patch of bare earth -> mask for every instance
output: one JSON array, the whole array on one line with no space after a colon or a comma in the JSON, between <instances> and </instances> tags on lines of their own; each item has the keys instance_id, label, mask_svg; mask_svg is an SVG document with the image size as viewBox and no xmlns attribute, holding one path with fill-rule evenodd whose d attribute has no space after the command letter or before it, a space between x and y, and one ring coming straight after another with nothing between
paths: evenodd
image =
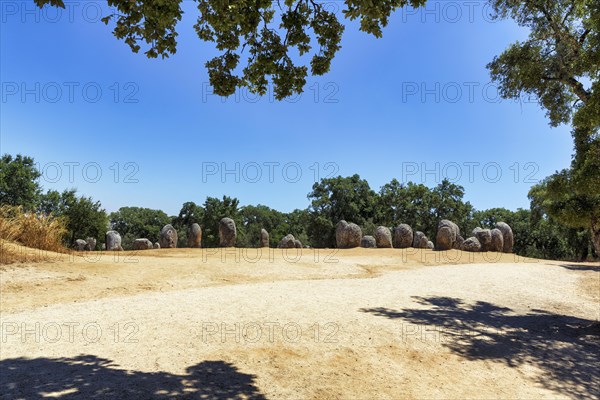
<instances>
[{"instance_id":1,"label":"patch of bare earth","mask_svg":"<svg viewBox=\"0 0 600 400\"><path fill-rule=\"evenodd\" d=\"M0 398L39 398L47 395L62 398L305 398L309 399L424 398L598 398L600 345L596 337L580 335L580 328L600 319L600 269L598 265L539 261L503 254L477 254L408 249L297 250L255 249L165 249L134 253L59 255L51 262L0 266L0 318L2 327L0 349Z\"/></svg>"}]
</instances>

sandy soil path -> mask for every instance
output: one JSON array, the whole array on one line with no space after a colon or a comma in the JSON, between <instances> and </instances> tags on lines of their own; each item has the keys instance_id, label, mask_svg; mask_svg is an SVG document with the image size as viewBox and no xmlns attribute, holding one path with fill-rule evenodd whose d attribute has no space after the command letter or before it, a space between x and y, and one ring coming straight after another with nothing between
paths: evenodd
<instances>
[{"instance_id":1,"label":"sandy soil path","mask_svg":"<svg viewBox=\"0 0 600 400\"><path fill-rule=\"evenodd\" d=\"M299 399L546 398L599 398L599 341L579 334L577 328L600 319L600 266L523 259L510 255L377 249L303 251L302 255L273 251L260 254L253 250L166 250L106 255L98 259L67 256L53 262L0 267L0 399L58 397L64 399L87 398Z\"/></svg>"}]
</instances>

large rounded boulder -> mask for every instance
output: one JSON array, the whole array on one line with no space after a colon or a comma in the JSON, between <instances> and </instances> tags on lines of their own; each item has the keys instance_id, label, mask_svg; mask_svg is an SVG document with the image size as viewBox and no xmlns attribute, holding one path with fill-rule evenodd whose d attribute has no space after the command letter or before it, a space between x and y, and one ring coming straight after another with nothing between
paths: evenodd
<instances>
[{"instance_id":1,"label":"large rounded boulder","mask_svg":"<svg viewBox=\"0 0 600 400\"><path fill-rule=\"evenodd\" d=\"M366 248L375 248L377 247L376 240L373 236L367 235L361 239L361 247Z\"/></svg>"},{"instance_id":2,"label":"large rounded boulder","mask_svg":"<svg viewBox=\"0 0 600 400\"><path fill-rule=\"evenodd\" d=\"M219 231L220 247L234 247L236 242L237 234L236 226L234 221L230 218L225 217L220 220L219 227Z\"/></svg>"},{"instance_id":3,"label":"large rounded boulder","mask_svg":"<svg viewBox=\"0 0 600 400\"><path fill-rule=\"evenodd\" d=\"M453 245L453 249L455 249L460 250L465 239L460 235L458 235L456 239L456 240Z\"/></svg>"},{"instance_id":4,"label":"large rounded boulder","mask_svg":"<svg viewBox=\"0 0 600 400\"><path fill-rule=\"evenodd\" d=\"M336 243L337 247L342 249L347 248L352 248L359 247L361 242L362 237L362 233L361 228L357 225L353 223L347 223L344 219L337 224L336 230Z\"/></svg>"},{"instance_id":5,"label":"large rounded boulder","mask_svg":"<svg viewBox=\"0 0 600 400\"><path fill-rule=\"evenodd\" d=\"M439 250L449 250L454 248L457 238L460 234L460 229L456 224L451 221L447 220L441 220L438 225L438 228L436 238L436 248Z\"/></svg>"},{"instance_id":6,"label":"large rounded boulder","mask_svg":"<svg viewBox=\"0 0 600 400\"><path fill-rule=\"evenodd\" d=\"M461 250L471 252L477 252L481 251L481 245L477 238L475 237L470 237L465 240L464 241L461 246Z\"/></svg>"},{"instance_id":7,"label":"large rounded boulder","mask_svg":"<svg viewBox=\"0 0 600 400\"><path fill-rule=\"evenodd\" d=\"M514 239L513 232L511 228L507 223L503 222L499 222L494 226L502 232L503 240L503 252L508 253L512 253L513 251Z\"/></svg>"},{"instance_id":8,"label":"large rounded boulder","mask_svg":"<svg viewBox=\"0 0 600 400\"><path fill-rule=\"evenodd\" d=\"M456 240L455 233L450 226L443 226L438 229L436 237L436 249L444 251L445 250L449 250L453 248L454 243Z\"/></svg>"},{"instance_id":9,"label":"large rounded boulder","mask_svg":"<svg viewBox=\"0 0 600 400\"><path fill-rule=\"evenodd\" d=\"M477 227L472 231L472 235L477 238L477 239L481 245L481 250L479 251L485 252L490 251L491 243L492 238L490 229L484 229Z\"/></svg>"},{"instance_id":10,"label":"large rounded boulder","mask_svg":"<svg viewBox=\"0 0 600 400\"><path fill-rule=\"evenodd\" d=\"M278 248L295 248L296 246L296 241L295 237L291 234L289 234L284 237L281 240L278 245Z\"/></svg>"},{"instance_id":11,"label":"large rounded boulder","mask_svg":"<svg viewBox=\"0 0 600 400\"><path fill-rule=\"evenodd\" d=\"M379 248L392 248L392 236L389 228L382 226L377 227L374 235L376 242L376 246Z\"/></svg>"},{"instance_id":12,"label":"large rounded boulder","mask_svg":"<svg viewBox=\"0 0 600 400\"><path fill-rule=\"evenodd\" d=\"M138 238L140 239L135 239L133 243L133 249L136 250L144 250L153 249L153 245L151 241L149 239L145 238Z\"/></svg>"},{"instance_id":13,"label":"large rounded boulder","mask_svg":"<svg viewBox=\"0 0 600 400\"><path fill-rule=\"evenodd\" d=\"M489 250L493 252L502 252L503 250L503 237L502 233L499 229L495 228L490 231L491 233L491 241L490 248Z\"/></svg>"},{"instance_id":14,"label":"large rounded boulder","mask_svg":"<svg viewBox=\"0 0 600 400\"><path fill-rule=\"evenodd\" d=\"M77 251L84 251L85 249L86 244L87 244L85 240L81 239L76 239L73 245L73 249Z\"/></svg>"},{"instance_id":15,"label":"large rounded boulder","mask_svg":"<svg viewBox=\"0 0 600 400\"><path fill-rule=\"evenodd\" d=\"M267 230L263 228L260 233L260 243L261 247L269 247L269 234Z\"/></svg>"},{"instance_id":16,"label":"large rounded boulder","mask_svg":"<svg viewBox=\"0 0 600 400\"><path fill-rule=\"evenodd\" d=\"M193 223L189 228L187 233L188 237L187 239L188 241L188 247L193 248L200 248L201 246L202 234L202 230L198 223Z\"/></svg>"},{"instance_id":17,"label":"large rounded boulder","mask_svg":"<svg viewBox=\"0 0 600 400\"><path fill-rule=\"evenodd\" d=\"M177 231L173 227L172 225L168 224L162 228L160 232L159 243L162 248L176 248L178 239Z\"/></svg>"},{"instance_id":18,"label":"large rounded boulder","mask_svg":"<svg viewBox=\"0 0 600 400\"><path fill-rule=\"evenodd\" d=\"M429 241L427 237L424 233L420 231L415 231L414 234L413 243L412 247L416 248L427 249L428 247L428 243Z\"/></svg>"},{"instance_id":19,"label":"large rounded boulder","mask_svg":"<svg viewBox=\"0 0 600 400\"><path fill-rule=\"evenodd\" d=\"M413 246L413 230L409 225L405 224L401 224L395 228L394 227L393 234L393 238L392 242L394 248L407 248Z\"/></svg>"},{"instance_id":20,"label":"large rounded boulder","mask_svg":"<svg viewBox=\"0 0 600 400\"><path fill-rule=\"evenodd\" d=\"M153 249L160 249L160 245L159 242L155 242L153 246Z\"/></svg>"},{"instance_id":21,"label":"large rounded boulder","mask_svg":"<svg viewBox=\"0 0 600 400\"><path fill-rule=\"evenodd\" d=\"M107 232L105 238L105 242L106 246L105 247L107 251L122 251L123 249L121 243L121 237L119 233L116 231L112 230Z\"/></svg>"},{"instance_id":22,"label":"large rounded boulder","mask_svg":"<svg viewBox=\"0 0 600 400\"><path fill-rule=\"evenodd\" d=\"M95 250L97 242L95 238L89 237L87 237L86 240L85 250L90 251L91 251Z\"/></svg>"}]
</instances>

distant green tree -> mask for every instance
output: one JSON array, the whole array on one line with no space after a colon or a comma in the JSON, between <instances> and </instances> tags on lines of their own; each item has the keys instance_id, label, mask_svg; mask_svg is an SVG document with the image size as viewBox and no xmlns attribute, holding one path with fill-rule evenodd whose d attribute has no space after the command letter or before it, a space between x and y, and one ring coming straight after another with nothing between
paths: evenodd
<instances>
[{"instance_id":1,"label":"distant green tree","mask_svg":"<svg viewBox=\"0 0 600 400\"><path fill-rule=\"evenodd\" d=\"M245 245L249 247L258 247L260 243L260 235L261 229L266 229L269 234L270 246L275 247L281 234L279 232L283 229L286 218L285 214L264 205L256 205L244 206L241 210L242 224L245 234L245 243L238 243L241 245Z\"/></svg>"},{"instance_id":2,"label":"distant green tree","mask_svg":"<svg viewBox=\"0 0 600 400\"><path fill-rule=\"evenodd\" d=\"M75 189L66 190L61 193L51 190L41 196L40 202L38 210L45 213L65 217L67 221L66 226L68 233L67 235L68 245L71 245L76 239L90 237L97 238L97 244L104 243L104 238L108 225L108 218L106 213L99 201L94 201L91 197L77 196Z\"/></svg>"},{"instance_id":3,"label":"distant green tree","mask_svg":"<svg viewBox=\"0 0 600 400\"><path fill-rule=\"evenodd\" d=\"M37 207L41 190L38 180L41 175L35 166L33 158L25 156L19 154L14 157L8 154L4 154L0 159L0 204L6 204L16 206L22 206L26 210L32 210Z\"/></svg>"},{"instance_id":4,"label":"distant green tree","mask_svg":"<svg viewBox=\"0 0 600 400\"><path fill-rule=\"evenodd\" d=\"M378 208L378 195L370 187L367 181L356 174L348 177L325 178L314 184L308 198L312 201L309 209L310 215L310 225L307 230L310 241L313 245L321 247L333 247L335 243L335 225L342 220L360 225L375 219Z\"/></svg>"},{"instance_id":5,"label":"distant green tree","mask_svg":"<svg viewBox=\"0 0 600 400\"><path fill-rule=\"evenodd\" d=\"M198 223L201 227L204 216L204 209L193 202L184 202L178 216L172 218L172 224L178 233L178 247L188 247L187 238L188 230L193 223Z\"/></svg>"},{"instance_id":6,"label":"distant green tree","mask_svg":"<svg viewBox=\"0 0 600 400\"><path fill-rule=\"evenodd\" d=\"M222 199L207 197L203 205L204 213L202 221L203 233L203 247L217 247L219 244L219 223L222 218L227 217L233 219L236 225L239 243L245 243L246 237L243 228L242 218L239 207L239 199L223 195Z\"/></svg>"},{"instance_id":7,"label":"distant green tree","mask_svg":"<svg viewBox=\"0 0 600 400\"><path fill-rule=\"evenodd\" d=\"M169 217L163 211L146 208L136 207L122 207L117 211L110 214L110 224L111 228L119 232L123 239L122 246L126 249L131 249L134 240L138 238L146 238L153 242L159 241L160 231L166 224L171 222Z\"/></svg>"}]
</instances>

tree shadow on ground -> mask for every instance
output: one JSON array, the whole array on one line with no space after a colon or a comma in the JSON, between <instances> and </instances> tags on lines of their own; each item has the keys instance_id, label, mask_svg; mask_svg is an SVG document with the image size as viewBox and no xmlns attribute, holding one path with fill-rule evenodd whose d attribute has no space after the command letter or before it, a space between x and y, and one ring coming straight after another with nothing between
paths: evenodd
<instances>
[{"instance_id":1,"label":"tree shadow on ground","mask_svg":"<svg viewBox=\"0 0 600 400\"><path fill-rule=\"evenodd\" d=\"M591 325L594 321L551 313L541 310L532 310L526 314L515 314L511 309L480 301L473 304L464 303L461 299L446 297L414 297L417 303L428 308L405 309L400 311L383 308L360 309L361 311L392 319L400 319L411 327L402 326L402 333L419 334L426 340L436 340L454 352L470 360L495 360L503 362L512 367L526 364L538 367L542 372L536 379L538 383L549 389L571 397L596 399L600 397L599 373L600 367L600 342L597 336L582 336L582 327Z\"/></svg>"},{"instance_id":2,"label":"tree shadow on ground","mask_svg":"<svg viewBox=\"0 0 600 400\"><path fill-rule=\"evenodd\" d=\"M595 265L575 264L560 264L561 267L571 270L584 271L593 271L600 272L600 265L596 266Z\"/></svg>"},{"instance_id":3,"label":"tree shadow on ground","mask_svg":"<svg viewBox=\"0 0 600 400\"><path fill-rule=\"evenodd\" d=\"M216 400L235 399L261 400L265 399L254 383L255 376L239 372L235 366L223 361L205 361L187 368L187 375L179 375L162 372L152 372L130 371L120 369L110 360L90 355L82 355L72 358L38 358L32 359L22 358L8 359L0 362L0 399L44 399L52 396L67 400L74 399L212 399Z\"/></svg>"}]
</instances>

